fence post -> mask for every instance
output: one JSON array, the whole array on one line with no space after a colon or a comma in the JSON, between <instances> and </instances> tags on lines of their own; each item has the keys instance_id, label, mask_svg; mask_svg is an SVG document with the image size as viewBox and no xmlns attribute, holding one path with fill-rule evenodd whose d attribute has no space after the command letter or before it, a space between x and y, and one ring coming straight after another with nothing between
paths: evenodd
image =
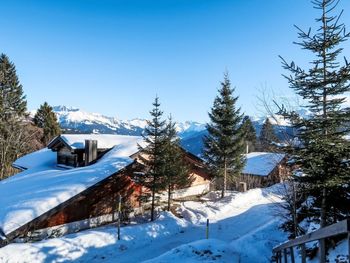
<instances>
[{"instance_id":1,"label":"fence post","mask_svg":"<svg viewBox=\"0 0 350 263\"><path fill-rule=\"evenodd\" d=\"M301 245L301 249L302 263L306 263L306 248L305 243Z\"/></svg>"},{"instance_id":2,"label":"fence post","mask_svg":"<svg viewBox=\"0 0 350 263\"><path fill-rule=\"evenodd\" d=\"M287 253L287 249L283 249L284 259L284 263L288 263Z\"/></svg>"},{"instance_id":3,"label":"fence post","mask_svg":"<svg viewBox=\"0 0 350 263\"><path fill-rule=\"evenodd\" d=\"M120 240L120 233L121 217L121 204L122 198L120 194L118 196L118 240Z\"/></svg>"},{"instance_id":4,"label":"fence post","mask_svg":"<svg viewBox=\"0 0 350 263\"><path fill-rule=\"evenodd\" d=\"M294 247L290 247L290 251L291 261L293 263L295 263L294 252Z\"/></svg>"},{"instance_id":5,"label":"fence post","mask_svg":"<svg viewBox=\"0 0 350 263\"><path fill-rule=\"evenodd\" d=\"M350 262L350 232L348 232L348 262Z\"/></svg>"},{"instance_id":6,"label":"fence post","mask_svg":"<svg viewBox=\"0 0 350 263\"><path fill-rule=\"evenodd\" d=\"M326 263L326 252L325 239L320 239L319 242L319 249L320 247L319 256L320 256L319 261L321 263Z\"/></svg>"},{"instance_id":7,"label":"fence post","mask_svg":"<svg viewBox=\"0 0 350 263\"><path fill-rule=\"evenodd\" d=\"M206 239L210 238L209 237L209 219L207 219L206 228Z\"/></svg>"},{"instance_id":8,"label":"fence post","mask_svg":"<svg viewBox=\"0 0 350 263\"><path fill-rule=\"evenodd\" d=\"M282 254L281 250L277 252L279 253L277 254L278 256L278 261L276 262L281 263L282 263Z\"/></svg>"}]
</instances>

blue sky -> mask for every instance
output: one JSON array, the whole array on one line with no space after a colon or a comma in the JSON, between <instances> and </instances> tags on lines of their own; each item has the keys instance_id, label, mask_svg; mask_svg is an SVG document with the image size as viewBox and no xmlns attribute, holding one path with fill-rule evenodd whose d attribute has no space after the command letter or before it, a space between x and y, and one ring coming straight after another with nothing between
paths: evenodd
<instances>
[{"instance_id":1,"label":"blue sky","mask_svg":"<svg viewBox=\"0 0 350 263\"><path fill-rule=\"evenodd\" d=\"M208 120L207 113L211 106L224 71L228 70L242 109L246 114L255 115L263 114L257 98L265 87L279 96L293 96L286 81L281 75L283 71L278 54L303 66L307 65L308 54L292 43L298 39L294 24L306 29L310 26L315 26L314 19L318 13L307 0L138 0L63 0L59 1L1 0L1 25L0 52L6 53L15 64L28 101L28 109L35 109L45 101L52 105L76 106L82 109L124 119L147 118L154 96L159 95L165 115L171 113L178 121L193 120L203 122ZM342 0L337 10L344 9L343 22L350 28L350 1ZM350 42L346 42L344 55L350 58Z\"/></svg>"}]
</instances>

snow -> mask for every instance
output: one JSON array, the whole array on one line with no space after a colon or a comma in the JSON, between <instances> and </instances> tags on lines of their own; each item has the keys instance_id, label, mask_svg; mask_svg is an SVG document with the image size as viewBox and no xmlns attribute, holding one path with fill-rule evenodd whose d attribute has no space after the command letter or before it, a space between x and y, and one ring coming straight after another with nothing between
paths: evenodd
<instances>
[{"instance_id":1,"label":"snow","mask_svg":"<svg viewBox=\"0 0 350 263\"><path fill-rule=\"evenodd\" d=\"M124 134L130 134L137 135L141 134L142 130L147 126L147 120L138 118L136 118L129 120L122 120L116 117L110 117L97 113L91 113L74 107L58 106L54 106L53 110L56 114L59 122L62 127L73 129L80 129L94 133L116 133L120 132ZM187 136L196 132L201 131L205 129L205 124L191 121L187 121L182 123L176 123L176 130L180 133L181 137ZM34 117L36 110L32 110L29 114ZM85 127L90 125L90 128Z\"/></svg>"},{"instance_id":2,"label":"snow","mask_svg":"<svg viewBox=\"0 0 350 263\"><path fill-rule=\"evenodd\" d=\"M249 174L261 176L268 176L272 171L282 160L285 156L285 154L278 153L260 152L253 152L245 155L246 157L246 164L244 168L242 173L247 174Z\"/></svg>"},{"instance_id":3,"label":"snow","mask_svg":"<svg viewBox=\"0 0 350 263\"><path fill-rule=\"evenodd\" d=\"M138 147L137 143L142 141L140 137L126 136L117 136L118 140L113 140L114 143L119 143L96 163L89 166L67 170L55 166L51 159L53 155L46 149L30 154L19 159L16 164L22 167L31 168L0 182L0 227L5 234L8 234L25 224L90 187L102 180L119 171L134 161L129 156L138 151ZM76 136L70 136L66 136L71 139ZM41 156L43 161L39 165ZM84 138L83 136L77 137Z\"/></svg>"},{"instance_id":4,"label":"snow","mask_svg":"<svg viewBox=\"0 0 350 263\"><path fill-rule=\"evenodd\" d=\"M45 240L40 242L19 244L10 244L0 249L0 262L7 262L96 262L224 262L262 262L270 262L272 248L287 239L287 235L279 230L280 219L276 215L276 202L281 202L280 197L276 194L279 190L279 184L269 188L250 190L244 193L231 192L223 199L213 201L209 200L211 195L207 195L206 201L198 202L184 202L179 210L185 218L178 218L167 212L162 212L157 220L149 223L125 226L121 228L121 240L117 241L117 231L115 226L102 227L68 235L64 237ZM210 221L209 232L209 239L205 239L206 233L205 222L208 217Z\"/></svg>"},{"instance_id":5,"label":"snow","mask_svg":"<svg viewBox=\"0 0 350 263\"><path fill-rule=\"evenodd\" d=\"M98 140L97 148L107 149L111 148L116 145L123 145L127 146L128 151L129 154L126 153L127 157L138 151L138 144L143 144L144 139L140 136L115 135L109 134L64 134L59 136L73 149L84 149L85 145L85 140Z\"/></svg>"},{"instance_id":6,"label":"snow","mask_svg":"<svg viewBox=\"0 0 350 263\"><path fill-rule=\"evenodd\" d=\"M145 263L158 263L177 262L181 261L183 263L208 262L238 262L239 256L230 251L229 245L225 242L215 239L209 239L205 240L201 240L197 241L187 244L182 245L156 258L149 260L145 261Z\"/></svg>"},{"instance_id":7,"label":"snow","mask_svg":"<svg viewBox=\"0 0 350 263\"><path fill-rule=\"evenodd\" d=\"M31 169L40 167L43 171L44 170L50 167L54 167L57 161L57 153L53 152L51 149L45 148L40 150L39 150L23 156L17 159L13 164L13 166L22 170L25 169Z\"/></svg>"}]
</instances>

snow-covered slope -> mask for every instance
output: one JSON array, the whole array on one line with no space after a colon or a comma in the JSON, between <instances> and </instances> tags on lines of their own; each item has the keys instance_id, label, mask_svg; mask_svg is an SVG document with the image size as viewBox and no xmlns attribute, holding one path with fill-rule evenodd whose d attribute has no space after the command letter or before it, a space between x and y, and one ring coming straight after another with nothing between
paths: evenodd
<instances>
[{"instance_id":1,"label":"snow-covered slope","mask_svg":"<svg viewBox=\"0 0 350 263\"><path fill-rule=\"evenodd\" d=\"M180 219L164 211L155 222L121 227L121 240L117 240L116 230L115 226L102 227L73 234L60 238L50 239L35 243L23 244L12 244L0 249L0 262L81 262L142 262L146 261L153 262L240 262L259 263L270 262L272 248L286 239L286 235L279 230L280 218L275 216L277 212L274 202L281 202L277 194L279 185L264 189L256 189L243 193L231 192L223 199L215 201L211 199L212 195L208 195L206 201L200 202L184 202L179 211L185 217ZM210 239L205 239L206 234L205 225L206 219L210 219L209 235Z\"/></svg>"}]
</instances>

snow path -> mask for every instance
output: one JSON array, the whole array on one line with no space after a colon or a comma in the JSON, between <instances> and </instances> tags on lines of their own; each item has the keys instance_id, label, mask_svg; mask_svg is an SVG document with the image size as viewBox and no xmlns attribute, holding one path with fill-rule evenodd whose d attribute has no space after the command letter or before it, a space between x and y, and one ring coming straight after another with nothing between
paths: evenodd
<instances>
[{"instance_id":1,"label":"snow path","mask_svg":"<svg viewBox=\"0 0 350 263\"><path fill-rule=\"evenodd\" d=\"M141 262L147 260L151 262L244 262L269 262L272 247L285 240L285 235L278 230L279 220L275 212L276 205L271 202L281 201L274 193L276 187L265 189L256 189L243 193L233 193L221 200L214 202L208 201L204 203L194 202L186 202L181 206L180 211L183 215L184 219L177 218L171 214L165 212L154 222L141 225L128 226L121 229L122 240L116 241L116 230L114 226L103 227L65 236L61 238L50 239L35 243L19 244L12 244L0 249L0 262L133 262ZM208 217L210 221L209 240L205 240L205 222Z\"/></svg>"}]
</instances>

